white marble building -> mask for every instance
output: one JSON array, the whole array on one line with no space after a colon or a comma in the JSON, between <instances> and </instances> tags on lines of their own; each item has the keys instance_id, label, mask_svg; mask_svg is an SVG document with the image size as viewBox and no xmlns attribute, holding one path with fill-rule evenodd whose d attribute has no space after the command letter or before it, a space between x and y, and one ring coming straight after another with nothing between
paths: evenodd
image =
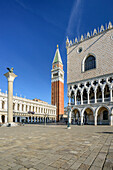
<instances>
[{"instance_id":1,"label":"white marble building","mask_svg":"<svg viewBox=\"0 0 113 170\"><path fill-rule=\"evenodd\" d=\"M49 104L40 100L32 100L16 96L13 96L13 122L23 122L34 123L38 123L45 122L45 118L46 120L46 122L55 122L56 120L56 106ZM2 93L0 89L0 123L6 123L7 121L7 93Z\"/></svg>"}]
</instances>

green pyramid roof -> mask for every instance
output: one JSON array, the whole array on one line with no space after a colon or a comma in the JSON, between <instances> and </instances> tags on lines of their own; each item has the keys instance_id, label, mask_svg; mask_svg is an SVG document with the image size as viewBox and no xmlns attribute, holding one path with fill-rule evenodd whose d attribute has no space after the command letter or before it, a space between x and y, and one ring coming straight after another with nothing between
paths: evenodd
<instances>
[{"instance_id":1,"label":"green pyramid roof","mask_svg":"<svg viewBox=\"0 0 113 170\"><path fill-rule=\"evenodd\" d=\"M53 64L58 62L62 63L62 62L59 50L58 46L57 44L57 49L54 57Z\"/></svg>"}]
</instances>

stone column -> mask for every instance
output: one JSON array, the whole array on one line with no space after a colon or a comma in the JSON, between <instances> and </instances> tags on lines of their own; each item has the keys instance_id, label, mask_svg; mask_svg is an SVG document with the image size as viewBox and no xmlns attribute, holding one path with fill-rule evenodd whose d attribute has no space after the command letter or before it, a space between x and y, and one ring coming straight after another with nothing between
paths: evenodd
<instances>
[{"instance_id":1,"label":"stone column","mask_svg":"<svg viewBox=\"0 0 113 170\"><path fill-rule=\"evenodd\" d=\"M110 125L113 126L113 109L111 110L110 121Z\"/></svg>"},{"instance_id":2,"label":"stone column","mask_svg":"<svg viewBox=\"0 0 113 170\"><path fill-rule=\"evenodd\" d=\"M77 94L75 92L75 106L76 104L76 96Z\"/></svg>"},{"instance_id":3,"label":"stone column","mask_svg":"<svg viewBox=\"0 0 113 170\"><path fill-rule=\"evenodd\" d=\"M5 123L7 123L7 115L5 115Z\"/></svg>"},{"instance_id":4,"label":"stone column","mask_svg":"<svg viewBox=\"0 0 113 170\"><path fill-rule=\"evenodd\" d=\"M71 108L68 108L68 124L67 129L71 129L71 125L70 127L71 123Z\"/></svg>"},{"instance_id":5,"label":"stone column","mask_svg":"<svg viewBox=\"0 0 113 170\"><path fill-rule=\"evenodd\" d=\"M89 95L89 91L90 93L89 89L87 92L88 98L88 104L90 104Z\"/></svg>"},{"instance_id":6,"label":"stone column","mask_svg":"<svg viewBox=\"0 0 113 170\"><path fill-rule=\"evenodd\" d=\"M95 88L94 92L95 96L95 103L97 103L97 99L96 94L97 90Z\"/></svg>"},{"instance_id":7,"label":"stone column","mask_svg":"<svg viewBox=\"0 0 113 170\"><path fill-rule=\"evenodd\" d=\"M110 119L110 125L113 126L113 114L111 114Z\"/></svg>"},{"instance_id":8,"label":"stone column","mask_svg":"<svg viewBox=\"0 0 113 170\"><path fill-rule=\"evenodd\" d=\"M17 116L15 116L15 122L17 122Z\"/></svg>"},{"instance_id":9,"label":"stone column","mask_svg":"<svg viewBox=\"0 0 113 170\"><path fill-rule=\"evenodd\" d=\"M83 93L81 91L81 105L83 105Z\"/></svg>"},{"instance_id":10,"label":"stone column","mask_svg":"<svg viewBox=\"0 0 113 170\"><path fill-rule=\"evenodd\" d=\"M94 124L96 127L97 123L97 115L95 115L94 120Z\"/></svg>"},{"instance_id":11,"label":"stone column","mask_svg":"<svg viewBox=\"0 0 113 170\"><path fill-rule=\"evenodd\" d=\"M83 125L83 115L81 115L81 125Z\"/></svg>"},{"instance_id":12,"label":"stone column","mask_svg":"<svg viewBox=\"0 0 113 170\"><path fill-rule=\"evenodd\" d=\"M15 103L15 111L17 111L17 103Z\"/></svg>"},{"instance_id":13,"label":"stone column","mask_svg":"<svg viewBox=\"0 0 113 170\"><path fill-rule=\"evenodd\" d=\"M7 110L7 101L5 101L4 110Z\"/></svg>"},{"instance_id":14,"label":"stone column","mask_svg":"<svg viewBox=\"0 0 113 170\"><path fill-rule=\"evenodd\" d=\"M8 121L6 122L11 123L13 123L13 83L14 79L18 76L16 75L12 72L8 72L5 74L4 75L8 80L8 96L7 105L8 109L7 107L8 113Z\"/></svg>"},{"instance_id":15,"label":"stone column","mask_svg":"<svg viewBox=\"0 0 113 170\"><path fill-rule=\"evenodd\" d=\"M104 89L102 89L102 103L104 103Z\"/></svg>"},{"instance_id":16,"label":"stone column","mask_svg":"<svg viewBox=\"0 0 113 170\"><path fill-rule=\"evenodd\" d=\"M26 111L26 105L24 103L24 107L23 110L25 114Z\"/></svg>"},{"instance_id":17,"label":"stone column","mask_svg":"<svg viewBox=\"0 0 113 170\"><path fill-rule=\"evenodd\" d=\"M110 88L110 100L112 103L112 88Z\"/></svg>"},{"instance_id":18,"label":"stone column","mask_svg":"<svg viewBox=\"0 0 113 170\"><path fill-rule=\"evenodd\" d=\"M22 103L20 103L20 106L19 111L22 112Z\"/></svg>"},{"instance_id":19,"label":"stone column","mask_svg":"<svg viewBox=\"0 0 113 170\"><path fill-rule=\"evenodd\" d=\"M21 116L20 118L20 124L21 122Z\"/></svg>"},{"instance_id":20,"label":"stone column","mask_svg":"<svg viewBox=\"0 0 113 170\"><path fill-rule=\"evenodd\" d=\"M70 96L68 96L69 100L68 102L70 106Z\"/></svg>"}]
</instances>

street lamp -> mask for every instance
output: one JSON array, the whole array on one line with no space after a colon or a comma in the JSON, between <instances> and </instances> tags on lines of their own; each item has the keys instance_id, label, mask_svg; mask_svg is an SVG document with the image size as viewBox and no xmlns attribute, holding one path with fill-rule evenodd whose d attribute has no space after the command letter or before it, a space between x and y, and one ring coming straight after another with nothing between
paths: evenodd
<instances>
[{"instance_id":1,"label":"street lamp","mask_svg":"<svg viewBox=\"0 0 113 170\"><path fill-rule=\"evenodd\" d=\"M70 125L71 123L71 114L70 116L71 109L69 105L69 102L68 105L68 122L67 129L71 129Z\"/></svg>"},{"instance_id":2,"label":"street lamp","mask_svg":"<svg viewBox=\"0 0 113 170\"><path fill-rule=\"evenodd\" d=\"M46 117L47 115L44 111L45 123L45 127L46 125Z\"/></svg>"}]
</instances>

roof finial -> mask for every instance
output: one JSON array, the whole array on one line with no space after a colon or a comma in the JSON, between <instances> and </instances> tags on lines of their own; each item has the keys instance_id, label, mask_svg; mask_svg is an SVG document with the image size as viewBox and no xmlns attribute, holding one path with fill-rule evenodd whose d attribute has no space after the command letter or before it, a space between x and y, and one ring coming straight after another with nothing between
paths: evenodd
<instances>
[{"instance_id":1,"label":"roof finial","mask_svg":"<svg viewBox=\"0 0 113 170\"><path fill-rule=\"evenodd\" d=\"M57 43L57 50L59 46L58 45Z\"/></svg>"}]
</instances>

